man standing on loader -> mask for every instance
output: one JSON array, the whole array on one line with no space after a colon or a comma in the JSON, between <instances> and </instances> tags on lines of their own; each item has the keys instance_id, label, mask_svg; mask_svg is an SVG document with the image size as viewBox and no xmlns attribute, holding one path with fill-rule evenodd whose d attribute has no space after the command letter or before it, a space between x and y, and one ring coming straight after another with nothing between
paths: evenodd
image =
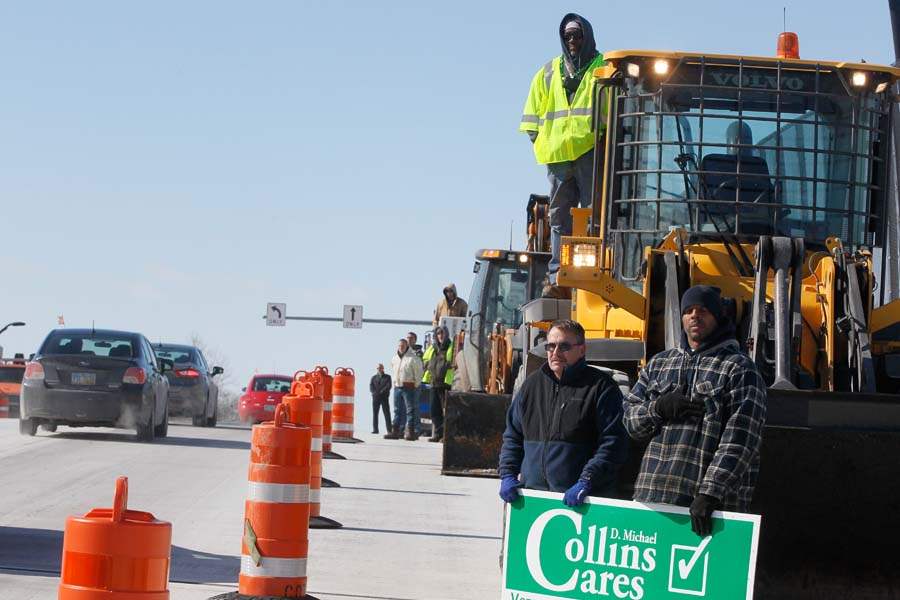
<instances>
[{"instance_id":1,"label":"man standing on loader","mask_svg":"<svg viewBox=\"0 0 900 600\"><path fill-rule=\"evenodd\" d=\"M553 322L545 346L549 361L526 379L510 405L500 456L499 472L501 477L500 497L506 502L513 502L518 496L520 487L565 493L564 501L569 507L582 504L587 495L610 496L614 493L619 469L627 458L628 440L622 422L622 395L617 385L607 373L591 367L585 362L585 332L581 325L571 319Z\"/></svg>"},{"instance_id":2,"label":"man standing on loader","mask_svg":"<svg viewBox=\"0 0 900 600\"><path fill-rule=\"evenodd\" d=\"M681 346L660 352L650 360L624 401L625 427L633 439L640 441L649 441L634 488L634 500L647 503L663 503L690 507L693 532L701 536L711 535L711 513L717 509L745 512L748 508L758 475L761 437L766 415L766 385L755 365L735 340L735 327L724 313L719 288L697 285L687 290L681 300L683 336Z\"/></svg>"},{"instance_id":3,"label":"man standing on loader","mask_svg":"<svg viewBox=\"0 0 900 600\"><path fill-rule=\"evenodd\" d=\"M443 297L437 305L433 319L433 326L438 326L441 318L445 316L452 317L467 317L468 307L466 301L458 297L457 289L454 283L449 283L442 291Z\"/></svg>"},{"instance_id":4,"label":"man standing on loader","mask_svg":"<svg viewBox=\"0 0 900 600\"><path fill-rule=\"evenodd\" d=\"M558 295L561 291L556 288L556 274L559 269L561 237L571 235L572 225L571 209L578 206L585 207L591 205L594 137L591 127L591 117L593 109L593 70L604 64L602 55L597 51L591 25L585 18L570 12L564 16L558 28L563 54L545 64L533 77L528 97L525 104L519 130L527 133L532 141L537 163L546 164L551 185L550 199L551 257L549 265L549 283L553 286L545 295Z\"/></svg>"}]
</instances>

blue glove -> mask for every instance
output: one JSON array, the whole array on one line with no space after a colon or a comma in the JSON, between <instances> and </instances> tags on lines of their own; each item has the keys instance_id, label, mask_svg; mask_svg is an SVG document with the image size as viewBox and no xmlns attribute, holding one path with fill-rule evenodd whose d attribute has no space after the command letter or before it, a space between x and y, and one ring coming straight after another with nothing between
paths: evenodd
<instances>
[{"instance_id":1,"label":"blue glove","mask_svg":"<svg viewBox=\"0 0 900 600\"><path fill-rule=\"evenodd\" d=\"M564 498L564 502L567 506L574 507L583 503L590 490L590 484L584 480L579 480L565 492Z\"/></svg>"},{"instance_id":2,"label":"blue glove","mask_svg":"<svg viewBox=\"0 0 900 600\"><path fill-rule=\"evenodd\" d=\"M499 493L499 495L504 502L511 503L515 501L519 496L519 488L522 487L522 483L514 476L507 475L502 478Z\"/></svg>"}]
</instances>

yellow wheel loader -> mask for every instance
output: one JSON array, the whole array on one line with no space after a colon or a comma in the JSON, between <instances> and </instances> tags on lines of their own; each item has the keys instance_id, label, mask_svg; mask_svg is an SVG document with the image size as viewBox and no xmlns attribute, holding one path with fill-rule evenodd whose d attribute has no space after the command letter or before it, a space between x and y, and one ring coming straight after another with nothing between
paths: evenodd
<instances>
[{"instance_id":1,"label":"yellow wheel loader","mask_svg":"<svg viewBox=\"0 0 900 600\"><path fill-rule=\"evenodd\" d=\"M869 64L803 60L795 56L759 57L648 51L606 52L607 65L595 73L596 107L601 94L607 95L606 114L595 114L595 200L591 208L574 210L573 236L563 238L558 282L573 289L572 316L588 330L587 360L630 377L659 351L681 343L680 297L687 287L698 284L719 286L743 345L770 385L760 478L751 510L762 515L757 598L895 597L900 581L888 558L900 556L900 297L896 160L891 141L896 122L895 94L900 70ZM629 497L642 450L637 447L621 480L623 496Z\"/></svg>"}]
</instances>

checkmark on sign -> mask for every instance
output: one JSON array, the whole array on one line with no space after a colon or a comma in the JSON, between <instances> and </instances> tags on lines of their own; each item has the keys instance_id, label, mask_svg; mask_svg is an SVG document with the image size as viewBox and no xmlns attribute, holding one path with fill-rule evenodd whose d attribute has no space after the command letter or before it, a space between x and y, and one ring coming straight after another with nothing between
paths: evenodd
<instances>
[{"instance_id":1,"label":"checkmark on sign","mask_svg":"<svg viewBox=\"0 0 900 600\"><path fill-rule=\"evenodd\" d=\"M711 536L706 536L698 546L672 545L668 591L695 596L705 596L709 554L706 549L711 540Z\"/></svg>"},{"instance_id":2,"label":"checkmark on sign","mask_svg":"<svg viewBox=\"0 0 900 600\"><path fill-rule=\"evenodd\" d=\"M689 560L681 559L678 562L678 568L681 579L687 579L702 553L711 540L711 536L706 536L699 546L698 545Z\"/></svg>"}]
</instances>

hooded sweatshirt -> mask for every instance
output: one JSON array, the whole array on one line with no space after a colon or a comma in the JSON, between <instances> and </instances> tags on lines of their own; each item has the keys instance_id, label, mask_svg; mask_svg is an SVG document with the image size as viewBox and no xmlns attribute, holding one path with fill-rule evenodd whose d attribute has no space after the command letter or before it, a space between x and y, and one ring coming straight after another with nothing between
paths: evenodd
<instances>
[{"instance_id":1,"label":"hooded sweatshirt","mask_svg":"<svg viewBox=\"0 0 900 600\"><path fill-rule=\"evenodd\" d=\"M455 284L449 283L443 290L443 297L436 307L433 321L433 325L438 325L441 317L447 316L454 317L463 317L467 316L468 308L466 301L458 297L457 290ZM447 293L452 290L456 297L452 304L447 300Z\"/></svg>"},{"instance_id":2,"label":"hooded sweatshirt","mask_svg":"<svg viewBox=\"0 0 900 600\"><path fill-rule=\"evenodd\" d=\"M566 90L569 103L573 97L594 59L598 56L592 26L586 19L575 13L568 13L563 18L559 27L559 35L562 49L561 74L563 81L563 86ZM574 20L580 24L583 37L581 49L578 54L574 56L570 55L568 47L563 36L566 24Z\"/></svg>"}]
</instances>

